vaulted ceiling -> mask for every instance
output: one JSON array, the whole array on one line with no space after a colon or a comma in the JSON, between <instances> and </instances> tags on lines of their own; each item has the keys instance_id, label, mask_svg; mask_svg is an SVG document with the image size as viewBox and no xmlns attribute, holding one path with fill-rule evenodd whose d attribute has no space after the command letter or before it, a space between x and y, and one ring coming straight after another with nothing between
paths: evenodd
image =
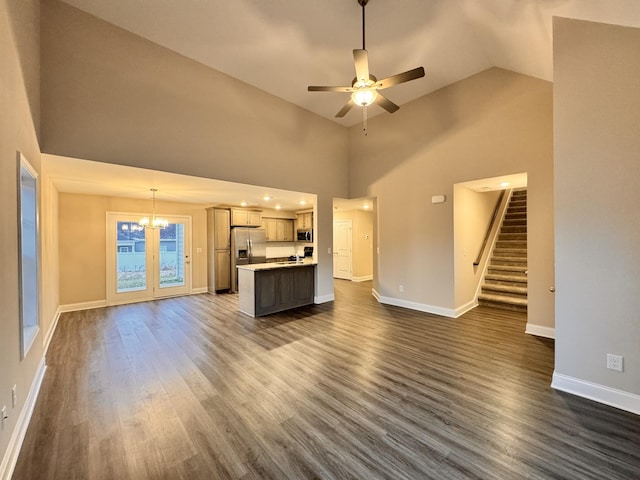
<instances>
[{"instance_id":1,"label":"vaulted ceiling","mask_svg":"<svg viewBox=\"0 0 640 480\"><path fill-rule=\"evenodd\" d=\"M304 108L345 125L354 125L362 119L356 110L337 120L334 116L349 97L344 93L311 93L306 90L307 85L349 85L354 75L352 49L362 47L361 8L356 0L63 0L69 4L170 49ZM422 65L427 71L426 77L393 87L384 93L387 97L400 105L493 66L497 66L550 81L553 77L552 42L552 16L560 16L630 26L640 27L640 0L370 0L366 10L366 40L371 72L381 78ZM372 106L368 115L383 113L380 107Z\"/></svg>"}]
</instances>

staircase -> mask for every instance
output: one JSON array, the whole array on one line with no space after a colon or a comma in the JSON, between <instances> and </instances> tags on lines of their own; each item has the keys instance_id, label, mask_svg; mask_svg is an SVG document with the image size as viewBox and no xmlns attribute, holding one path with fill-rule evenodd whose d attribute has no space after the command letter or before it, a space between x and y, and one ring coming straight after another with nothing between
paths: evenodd
<instances>
[{"instance_id":1,"label":"staircase","mask_svg":"<svg viewBox=\"0 0 640 480\"><path fill-rule=\"evenodd\" d=\"M491 257L478 300L480 305L509 310L527 312L527 190L519 190L513 192Z\"/></svg>"}]
</instances>

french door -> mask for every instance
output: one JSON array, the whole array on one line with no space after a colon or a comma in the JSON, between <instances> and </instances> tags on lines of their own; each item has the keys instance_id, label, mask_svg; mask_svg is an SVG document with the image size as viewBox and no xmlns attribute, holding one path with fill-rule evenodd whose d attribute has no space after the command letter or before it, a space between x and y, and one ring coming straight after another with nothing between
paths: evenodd
<instances>
[{"instance_id":1,"label":"french door","mask_svg":"<svg viewBox=\"0 0 640 480\"><path fill-rule=\"evenodd\" d=\"M155 229L139 227L140 215L107 212L107 304L112 305L137 302L191 293L190 244L191 218L183 216L162 216L169 221L168 227Z\"/></svg>"}]
</instances>

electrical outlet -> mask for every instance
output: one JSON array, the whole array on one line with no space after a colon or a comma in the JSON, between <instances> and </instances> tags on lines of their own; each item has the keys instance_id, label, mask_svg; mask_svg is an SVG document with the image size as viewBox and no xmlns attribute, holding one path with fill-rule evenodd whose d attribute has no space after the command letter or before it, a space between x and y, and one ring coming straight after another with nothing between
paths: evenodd
<instances>
[{"instance_id":1,"label":"electrical outlet","mask_svg":"<svg viewBox=\"0 0 640 480\"><path fill-rule=\"evenodd\" d=\"M12 408L15 408L17 404L17 385L14 385L12 388Z\"/></svg>"},{"instance_id":2,"label":"electrical outlet","mask_svg":"<svg viewBox=\"0 0 640 480\"><path fill-rule=\"evenodd\" d=\"M399 292L404 292L404 285L399 285Z\"/></svg>"},{"instance_id":3,"label":"electrical outlet","mask_svg":"<svg viewBox=\"0 0 640 480\"><path fill-rule=\"evenodd\" d=\"M614 371L623 372L623 356L614 354L607 354L607 368Z\"/></svg>"},{"instance_id":4,"label":"electrical outlet","mask_svg":"<svg viewBox=\"0 0 640 480\"><path fill-rule=\"evenodd\" d=\"M5 404L5 407L4 405L0 411L0 413L1 429L4 430L5 421L8 417L6 411L7 413L7 408Z\"/></svg>"}]
</instances>

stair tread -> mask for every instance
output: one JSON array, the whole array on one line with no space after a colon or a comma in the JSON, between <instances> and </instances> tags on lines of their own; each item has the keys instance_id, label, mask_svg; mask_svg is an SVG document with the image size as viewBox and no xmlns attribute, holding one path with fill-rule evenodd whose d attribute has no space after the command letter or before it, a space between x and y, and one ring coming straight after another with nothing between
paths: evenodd
<instances>
[{"instance_id":1,"label":"stair tread","mask_svg":"<svg viewBox=\"0 0 640 480\"><path fill-rule=\"evenodd\" d=\"M522 295L526 296L528 292L527 287L500 284L484 283L482 289L483 293L498 292L510 293L516 295ZM491 292L484 292L485 289Z\"/></svg>"},{"instance_id":2,"label":"stair tread","mask_svg":"<svg viewBox=\"0 0 640 480\"><path fill-rule=\"evenodd\" d=\"M527 299L525 298L509 297L509 296L493 294L487 294L483 293L479 295L478 299L481 300L498 303L503 303L522 306L527 306Z\"/></svg>"}]
</instances>

